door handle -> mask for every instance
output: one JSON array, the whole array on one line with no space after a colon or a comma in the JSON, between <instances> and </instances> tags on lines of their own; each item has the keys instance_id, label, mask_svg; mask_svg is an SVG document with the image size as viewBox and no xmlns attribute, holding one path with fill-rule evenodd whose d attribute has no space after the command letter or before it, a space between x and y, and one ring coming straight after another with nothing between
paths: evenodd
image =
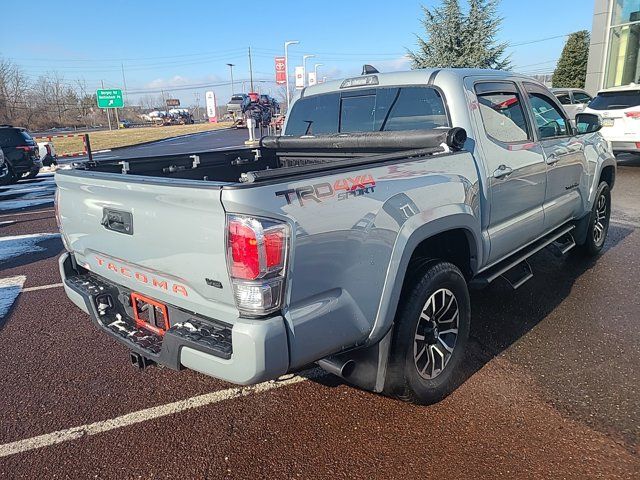
<instances>
[{"instance_id":1,"label":"door handle","mask_svg":"<svg viewBox=\"0 0 640 480\"><path fill-rule=\"evenodd\" d=\"M560 159L558 155L554 154L551 154L546 157L546 162L548 165L552 165L556 164L559 160Z\"/></svg>"},{"instance_id":2,"label":"door handle","mask_svg":"<svg viewBox=\"0 0 640 480\"><path fill-rule=\"evenodd\" d=\"M503 164L502 163L493 173L493 177L497 179L506 177L513 173L513 169Z\"/></svg>"}]
</instances>

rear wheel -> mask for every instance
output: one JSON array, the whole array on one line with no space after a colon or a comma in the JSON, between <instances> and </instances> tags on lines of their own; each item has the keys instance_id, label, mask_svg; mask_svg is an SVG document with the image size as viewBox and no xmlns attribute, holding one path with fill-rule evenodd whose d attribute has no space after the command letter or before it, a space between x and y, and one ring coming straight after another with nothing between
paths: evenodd
<instances>
[{"instance_id":1,"label":"rear wheel","mask_svg":"<svg viewBox=\"0 0 640 480\"><path fill-rule=\"evenodd\" d=\"M406 401L422 404L429 404L437 402L453 391L459 383L459 367L463 357L468 338L470 325L470 302L465 278L457 267L450 263L441 261L433 261L427 268L424 274L419 277L410 288L410 292L404 297L394 327L394 335L385 388L388 393Z\"/></svg>"},{"instance_id":2,"label":"rear wheel","mask_svg":"<svg viewBox=\"0 0 640 480\"><path fill-rule=\"evenodd\" d=\"M13 170L7 161L6 161L0 165L0 186L4 185L8 185L16 182L17 178L13 171Z\"/></svg>"},{"instance_id":3,"label":"rear wheel","mask_svg":"<svg viewBox=\"0 0 640 480\"><path fill-rule=\"evenodd\" d=\"M581 246L581 250L586 254L590 256L595 256L600 253L605 243L608 232L611 209L611 197L609 185L603 181L599 185L590 216L587 237L585 243Z\"/></svg>"}]
</instances>

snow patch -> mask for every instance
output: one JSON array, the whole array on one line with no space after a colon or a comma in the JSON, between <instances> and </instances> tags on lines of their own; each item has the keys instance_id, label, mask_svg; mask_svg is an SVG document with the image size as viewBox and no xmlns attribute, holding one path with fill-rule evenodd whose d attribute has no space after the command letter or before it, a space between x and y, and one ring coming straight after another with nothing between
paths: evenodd
<instances>
[{"instance_id":1,"label":"snow patch","mask_svg":"<svg viewBox=\"0 0 640 480\"><path fill-rule=\"evenodd\" d=\"M7 315L13 304L19 295L26 280L26 276L22 275L0 279L0 319L3 319Z\"/></svg>"},{"instance_id":2,"label":"snow patch","mask_svg":"<svg viewBox=\"0 0 640 480\"><path fill-rule=\"evenodd\" d=\"M39 234L34 234L14 236L0 237L0 263L12 258L22 255L46 250L37 244L40 242L49 239L61 237L59 233L37 233Z\"/></svg>"}]
</instances>

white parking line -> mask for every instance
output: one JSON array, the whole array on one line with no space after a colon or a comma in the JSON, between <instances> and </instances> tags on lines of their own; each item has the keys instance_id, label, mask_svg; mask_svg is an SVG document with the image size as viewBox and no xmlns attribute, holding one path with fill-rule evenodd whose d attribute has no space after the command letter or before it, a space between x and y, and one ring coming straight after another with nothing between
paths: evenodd
<instances>
[{"instance_id":1,"label":"white parking line","mask_svg":"<svg viewBox=\"0 0 640 480\"><path fill-rule=\"evenodd\" d=\"M291 376L282 380L266 382L248 387L236 387L205 394L166 404L137 411L110 419L70 428L26 439L0 445L0 458L40 448L54 445L101 433L189 410L238 398L261 393L302 382L308 379L319 378L327 374L318 368L303 372L304 376Z\"/></svg>"},{"instance_id":2,"label":"white parking line","mask_svg":"<svg viewBox=\"0 0 640 480\"><path fill-rule=\"evenodd\" d=\"M63 287L63 283L56 283L54 284L50 284L46 285L38 286L23 288L22 291L23 293L26 292L36 291L49 289L54 288Z\"/></svg>"}]
</instances>

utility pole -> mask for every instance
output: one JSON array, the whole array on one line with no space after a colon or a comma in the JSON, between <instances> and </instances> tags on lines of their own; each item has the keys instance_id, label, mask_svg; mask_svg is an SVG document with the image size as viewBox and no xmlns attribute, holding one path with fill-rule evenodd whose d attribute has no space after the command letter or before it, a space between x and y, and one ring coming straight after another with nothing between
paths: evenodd
<instances>
[{"instance_id":1,"label":"utility pole","mask_svg":"<svg viewBox=\"0 0 640 480\"><path fill-rule=\"evenodd\" d=\"M285 59L285 74L286 90L287 106L287 110L289 110L290 102L289 76L288 50L289 45L299 44L299 41L287 41L284 43Z\"/></svg>"},{"instance_id":2,"label":"utility pole","mask_svg":"<svg viewBox=\"0 0 640 480\"><path fill-rule=\"evenodd\" d=\"M111 131L112 129L110 116L109 111L109 109L105 109L105 111L107 115L109 130ZM102 89L104 90L104 82L105 81L101 80Z\"/></svg>"},{"instance_id":3,"label":"utility pole","mask_svg":"<svg viewBox=\"0 0 640 480\"><path fill-rule=\"evenodd\" d=\"M127 86L126 81L125 75L124 64L125 63L121 62L122 75L124 90L124 97L126 102L128 102Z\"/></svg>"},{"instance_id":4,"label":"utility pole","mask_svg":"<svg viewBox=\"0 0 640 480\"><path fill-rule=\"evenodd\" d=\"M248 47L249 65L250 77L250 81L251 91L254 92L253 75L252 66L252 62L251 47Z\"/></svg>"},{"instance_id":5,"label":"utility pole","mask_svg":"<svg viewBox=\"0 0 640 480\"><path fill-rule=\"evenodd\" d=\"M234 91L234 85L233 72L233 68L235 65L231 63L227 63L226 65L230 67L231 86L232 94L232 96L235 92Z\"/></svg>"}]
</instances>

